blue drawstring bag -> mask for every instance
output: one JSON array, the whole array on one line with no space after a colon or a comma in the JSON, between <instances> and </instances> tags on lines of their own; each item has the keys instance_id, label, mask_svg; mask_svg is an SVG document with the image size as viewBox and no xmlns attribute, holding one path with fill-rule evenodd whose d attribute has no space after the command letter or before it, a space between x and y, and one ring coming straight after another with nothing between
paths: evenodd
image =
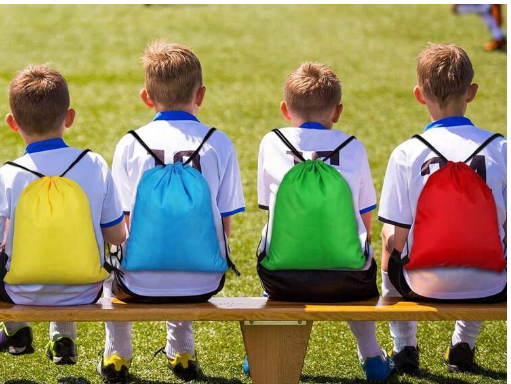
<instances>
[{"instance_id":1,"label":"blue drawstring bag","mask_svg":"<svg viewBox=\"0 0 511 384\"><path fill-rule=\"evenodd\" d=\"M197 150L184 163L164 164L134 131L129 131L136 139L155 159L157 166L144 173L138 186L126 252L122 261L122 268L127 271L176 271L225 273L228 268L228 260L227 249L225 258L221 255L213 215L210 190L207 182L200 172L188 165L216 129L212 128L207 134Z\"/></svg>"}]
</instances>

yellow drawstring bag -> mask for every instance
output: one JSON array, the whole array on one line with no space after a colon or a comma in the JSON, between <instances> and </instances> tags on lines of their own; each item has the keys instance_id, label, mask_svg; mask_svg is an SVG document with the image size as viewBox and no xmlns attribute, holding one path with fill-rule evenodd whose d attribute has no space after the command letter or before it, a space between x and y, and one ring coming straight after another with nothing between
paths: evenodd
<instances>
[{"instance_id":1,"label":"yellow drawstring bag","mask_svg":"<svg viewBox=\"0 0 511 384\"><path fill-rule=\"evenodd\" d=\"M25 188L19 198L15 212L13 247L10 267L4 279L7 284L88 284L105 280L109 274L102 266L98 247L93 227L89 201L87 195L75 181L64 177L67 172L82 159L89 150L86 150L75 160L61 176L46 176L15 163L10 162L6 163L32 173L40 177Z\"/></svg>"}]
</instances>

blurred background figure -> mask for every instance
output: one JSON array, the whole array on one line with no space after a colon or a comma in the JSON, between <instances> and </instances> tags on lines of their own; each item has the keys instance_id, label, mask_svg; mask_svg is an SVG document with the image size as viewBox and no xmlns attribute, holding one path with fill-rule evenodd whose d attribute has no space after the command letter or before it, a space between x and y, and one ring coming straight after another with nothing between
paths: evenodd
<instances>
[{"instance_id":1,"label":"blurred background figure","mask_svg":"<svg viewBox=\"0 0 511 384\"><path fill-rule=\"evenodd\" d=\"M502 8L501 4L460 4L458 5L452 5L452 11L456 14L461 15L474 13L479 15L492 35L492 40L484 44L484 49L488 51L499 50L507 50L507 40L501 27L503 19L502 16Z\"/></svg>"}]
</instances>

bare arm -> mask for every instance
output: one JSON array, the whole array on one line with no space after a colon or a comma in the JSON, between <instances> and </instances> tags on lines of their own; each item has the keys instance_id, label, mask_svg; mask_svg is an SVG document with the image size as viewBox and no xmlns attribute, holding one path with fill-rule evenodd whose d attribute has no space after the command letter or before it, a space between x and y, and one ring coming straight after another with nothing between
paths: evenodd
<instances>
[{"instance_id":1,"label":"bare arm","mask_svg":"<svg viewBox=\"0 0 511 384\"><path fill-rule=\"evenodd\" d=\"M369 212L363 213L361 216L363 222L366 229L367 235L367 240L370 244L371 242L371 225L372 213L370 210Z\"/></svg>"},{"instance_id":2,"label":"bare arm","mask_svg":"<svg viewBox=\"0 0 511 384\"><path fill-rule=\"evenodd\" d=\"M123 220L121 222L113 226L106 228L102 228L102 232L105 242L115 245L121 245L126 239L126 224Z\"/></svg>"},{"instance_id":3,"label":"bare arm","mask_svg":"<svg viewBox=\"0 0 511 384\"><path fill-rule=\"evenodd\" d=\"M408 236L410 230L405 228L395 226L394 243L394 247L397 251L402 252L406 243Z\"/></svg>"},{"instance_id":4,"label":"bare arm","mask_svg":"<svg viewBox=\"0 0 511 384\"><path fill-rule=\"evenodd\" d=\"M381 266L383 271L388 271L388 261L394 249L400 252L402 252L408 236L409 230L404 228L395 226L388 224L384 224L382 230L382 259Z\"/></svg>"},{"instance_id":5,"label":"bare arm","mask_svg":"<svg viewBox=\"0 0 511 384\"><path fill-rule=\"evenodd\" d=\"M230 216L228 217L222 218L223 225L224 231L227 237L231 236L230 235L231 229L232 217Z\"/></svg>"},{"instance_id":6,"label":"bare arm","mask_svg":"<svg viewBox=\"0 0 511 384\"><path fill-rule=\"evenodd\" d=\"M4 232L2 235L2 240L0 243L0 249L4 247L7 241L7 238L10 226L10 220L8 219L7 218L5 224L4 228Z\"/></svg>"}]
</instances>

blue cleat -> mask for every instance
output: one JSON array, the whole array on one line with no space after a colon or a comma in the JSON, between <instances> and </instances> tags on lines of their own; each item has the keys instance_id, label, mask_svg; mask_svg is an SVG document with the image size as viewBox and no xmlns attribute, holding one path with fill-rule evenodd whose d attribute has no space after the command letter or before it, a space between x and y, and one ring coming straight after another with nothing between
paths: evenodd
<instances>
[{"instance_id":1,"label":"blue cleat","mask_svg":"<svg viewBox=\"0 0 511 384\"><path fill-rule=\"evenodd\" d=\"M382 382L387 380L390 376L394 369L392 361L388 358L385 352L383 356L377 356L368 358L363 362L361 362L361 366L368 381L377 381Z\"/></svg>"},{"instance_id":2,"label":"blue cleat","mask_svg":"<svg viewBox=\"0 0 511 384\"><path fill-rule=\"evenodd\" d=\"M246 375L250 376L250 370L249 366L248 357L249 356L245 355L243 365L243 370Z\"/></svg>"}]
</instances>

